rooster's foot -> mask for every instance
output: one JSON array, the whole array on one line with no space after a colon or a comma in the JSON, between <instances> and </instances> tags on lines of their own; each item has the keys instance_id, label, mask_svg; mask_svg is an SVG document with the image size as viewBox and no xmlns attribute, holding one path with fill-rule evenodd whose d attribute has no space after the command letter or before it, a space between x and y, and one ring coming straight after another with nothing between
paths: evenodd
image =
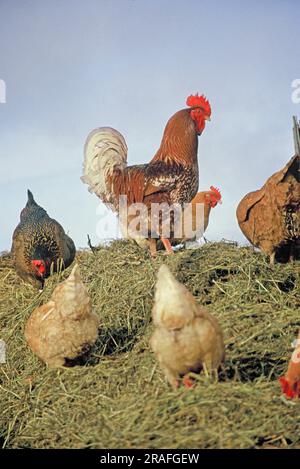
<instances>
[{"instance_id":1,"label":"rooster's foot","mask_svg":"<svg viewBox=\"0 0 300 469\"><path fill-rule=\"evenodd\" d=\"M161 237L161 240L166 250L166 254L173 254L174 256L174 252L171 245L169 240L165 238Z\"/></svg>"},{"instance_id":2,"label":"rooster's foot","mask_svg":"<svg viewBox=\"0 0 300 469\"><path fill-rule=\"evenodd\" d=\"M155 239L150 238L148 241L149 242L150 254L152 259L156 259L157 255L157 240Z\"/></svg>"}]
</instances>

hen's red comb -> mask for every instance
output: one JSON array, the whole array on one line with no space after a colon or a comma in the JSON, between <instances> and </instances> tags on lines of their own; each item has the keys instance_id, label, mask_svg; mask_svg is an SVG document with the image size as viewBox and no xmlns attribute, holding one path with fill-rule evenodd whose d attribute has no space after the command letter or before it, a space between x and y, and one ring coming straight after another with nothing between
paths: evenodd
<instances>
[{"instance_id":1,"label":"hen's red comb","mask_svg":"<svg viewBox=\"0 0 300 469\"><path fill-rule=\"evenodd\" d=\"M203 95L199 96L198 93L195 95L191 95L187 98L186 103L188 106L193 107L199 107L203 108L205 112L209 115L211 114L211 109L210 104L207 98Z\"/></svg>"},{"instance_id":2,"label":"hen's red comb","mask_svg":"<svg viewBox=\"0 0 300 469\"><path fill-rule=\"evenodd\" d=\"M217 200L221 200L221 194L219 189L212 186L210 186L210 190L215 193Z\"/></svg>"}]
</instances>

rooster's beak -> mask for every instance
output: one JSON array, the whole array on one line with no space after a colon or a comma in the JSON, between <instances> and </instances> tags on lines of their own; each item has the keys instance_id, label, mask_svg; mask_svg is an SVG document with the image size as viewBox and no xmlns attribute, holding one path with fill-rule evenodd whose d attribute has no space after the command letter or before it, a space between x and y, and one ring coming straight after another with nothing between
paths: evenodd
<instances>
[{"instance_id":1,"label":"rooster's beak","mask_svg":"<svg viewBox=\"0 0 300 469\"><path fill-rule=\"evenodd\" d=\"M205 120L210 121L211 121L211 119L208 115L207 117L206 115Z\"/></svg>"}]
</instances>

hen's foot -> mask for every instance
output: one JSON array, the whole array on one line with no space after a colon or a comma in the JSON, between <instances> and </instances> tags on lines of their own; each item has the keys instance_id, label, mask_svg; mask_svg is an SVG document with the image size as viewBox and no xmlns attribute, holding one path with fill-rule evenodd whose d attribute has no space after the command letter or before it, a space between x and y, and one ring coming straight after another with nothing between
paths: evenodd
<instances>
[{"instance_id":1,"label":"hen's foot","mask_svg":"<svg viewBox=\"0 0 300 469\"><path fill-rule=\"evenodd\" d=\"M192 381L188 376L184 376L183 381L183 385L184 383L185 388L189 389L193 387L194 385L193 379Z\"/></svg>"}]
</instances>

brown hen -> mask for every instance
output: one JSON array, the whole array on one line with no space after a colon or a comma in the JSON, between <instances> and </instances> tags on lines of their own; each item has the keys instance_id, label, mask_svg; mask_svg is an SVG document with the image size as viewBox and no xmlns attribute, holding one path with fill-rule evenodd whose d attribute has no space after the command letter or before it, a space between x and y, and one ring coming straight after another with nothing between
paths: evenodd
<instances>
[{"instance_id":1,"label":"brown hen","mask_svg":"<svg viewBox=\"0 0 300 469\"><path fill-rule=\"evenodd\" d=\"M287 261L292 260L299 257L300 237L300 155L295 155L286 165L284 168L277 172L268 179L261 189L248 194L242 199L237 208L237 219L242 232L251 243L270 256L270 264L274 264L275 259Z\"/></svg>"}]
</instances>

